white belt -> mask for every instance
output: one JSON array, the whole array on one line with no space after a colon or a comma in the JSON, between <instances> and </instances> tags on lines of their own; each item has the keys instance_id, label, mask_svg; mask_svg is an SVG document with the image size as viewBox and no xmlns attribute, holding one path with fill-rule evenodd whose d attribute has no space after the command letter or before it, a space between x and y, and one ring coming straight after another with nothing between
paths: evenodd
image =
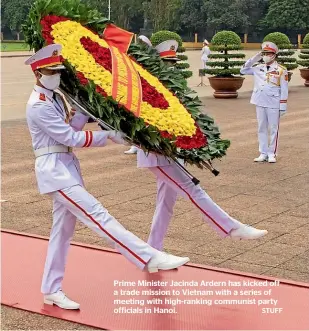
<instances>
[{"instance_id":1,"label":"white belt","mask_svg":"<svg viewBox=\"0 0 309 331\"><path fill-rule=\"evenodd\" d=\"M55 153L68 153L72 152L73 149L70 147L62 145L57 145L53 146L50 146L34 150L34 153L36 158L44 155Z\"/></svg>"}]
</instances>

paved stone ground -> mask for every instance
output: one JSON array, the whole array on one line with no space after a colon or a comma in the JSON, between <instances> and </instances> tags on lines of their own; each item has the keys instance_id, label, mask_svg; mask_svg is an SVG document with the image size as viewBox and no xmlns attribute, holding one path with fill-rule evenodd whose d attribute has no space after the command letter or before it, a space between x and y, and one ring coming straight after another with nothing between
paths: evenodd
<instances>
[{"instance_id":1,"label":"paved stone ground","mask_svg":"<svg viewBox=\"0 0 309 331\"><path fill-rule=\"evenodd\" d=\"M204 224L198 211L188 202L179 199L175 208L175 214L164 245L168 252L189 255L192 262L299 281L309 282L309 195L308 191L309 169L308 134L309 90L303 86L303 82L296 69L291 82L288 113L283 119L280 126L279 160L277 164L255 164L251 161L258 155L255 112L249 102L252 79L247 77L237 100L214 100L210 86L196 88L205 105L205 111L214 117L224 137L233 141L227 157L215 164L221 172L220 176L215 178L207 171L190 168L213 199L230 214L241 221L269 230L269 235L260 241L235 243L228 240L222 240ZM51 223L51 201L38 193L34 173L34 160L29 136L24 118L25 114L24 106L32 87L33 80L30 71L23 64L24 58L3 58L2 63L2 199L7 201L2 203L2 228L48 236ZM147 239L154 209L156 187L155 181L147 170L136 169L136 157L122 154L126 148L111 143L104 149L95 148L76 151L81 163L84 177L88 190L99 199L121 223L143 239ZM2 306L2 330L91 330L83 326L8 308ZM78 224L74 238L75 241L107 246L106 242L83 226ZM189 83L193 88L200 82L196 74L200 61L198 52L188 52L190 63L196 73ZM88 128L96 129L96 124L89 124Z\"/></svg>"}]
</instances>

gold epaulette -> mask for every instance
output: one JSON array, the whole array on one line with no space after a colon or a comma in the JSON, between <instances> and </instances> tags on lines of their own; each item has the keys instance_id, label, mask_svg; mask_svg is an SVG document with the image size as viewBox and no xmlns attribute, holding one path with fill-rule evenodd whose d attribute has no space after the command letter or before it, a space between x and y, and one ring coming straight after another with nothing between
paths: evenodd
<instances>
[{"instance_id":1,"label":"gold epaulette","mask_svg":"<svg viewBox=\"0 0 309 331\"><path fill-rule=\"evenodd\" d=\"M280 64L277 65L284 70L287 70L287 68Z\"/></svg>"}]
</instances>

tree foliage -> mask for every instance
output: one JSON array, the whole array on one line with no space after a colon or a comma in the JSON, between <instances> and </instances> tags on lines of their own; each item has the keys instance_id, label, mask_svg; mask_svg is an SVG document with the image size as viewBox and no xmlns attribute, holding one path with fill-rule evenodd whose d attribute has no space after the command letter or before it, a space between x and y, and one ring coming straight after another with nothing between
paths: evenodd
<instances>
[{"instance_id":1,"label":"tree foliage","mask_svg":"<svg viewBox=\"0 0 309 331\"><path fill-rule=\"evenodd\" d=\"M179 27L179 22L180 14L179 9L182 5L182 0L150 0L150 18L153 23L154 31L157 31L169 29L177 30Z\"/></svg>"},{"instance_id":2,"label":"tree foliage","mask_svg":"<svg viewBox=\"0 0 309 331\"><path fill-rule=\"evenodd\" d=\"M202 70L207 74L214 75L218 77L231 77L240 73L240 68L244 63L245 54L239 53L229 53L229 51L234 51L242 49L241 40L239 36L235 33L231 31L220 31L212 38L211 43L210 50L217 52L209 55L210 60L206 63L209 68Z\"/></svg>"},{"instance_id":3,"label":"tree foliage","mask_svg":"<svg viewBox=\"0 0 309 331\"><path fill-rule=\"evenodd\" d=\"M31 6L33 2L33 0L10 0L8 1L2 2L1 20L4 20L1 24L1 28L7 27L12 31L16 32L18 36L21 31L21 27L27 16L29 12Z\"/></svg>"},{"instance_id":4,"label":"tree foliage","mask_svg":"<svg viewBox=\"0 0 309 331\"><path fill-rule=\"evenodd\" d=\"M204 0L204 10L207 14L207 25L217 31L228 29L239 30L246 31L250 25L250 19L249 12L253 4L253 0L236 0L232 1L228 0Z\"/></svg>"},{"instance_id":5,"label":"tree foliage","mask_svg":"<svg viewBox=\"0 0 309 331\"><path fill-rule=\"evenodd\" d=\"M309 28L309 0L271 0L268 12L265 18L265 22L272 28L279 29L291 29L295 31L304 29Z\"/></svg>"},{"instance_id":6,"label":"tree foliage","mask_svg":"<svg viewBox=\"0 0 309 331\"><path fill-rule=\"evenodd\" d=\"M111 0L111 20L121 27L138 34L144 23L145 3L148 4L149 12L148 19L153 22L154 31L167 30L174 31L192 40L194 33L198 33L199 36L212 35L221 30L231 30L239 34L257 32L266 34L275 29L284 32L290 31L294 33L307 33L309 28L309 0L186 0ZM15 32L19 32L31 5L36 0L6 0L2 2L1 29L8 28ZM82 0L82 2L92 8L96 9L108 18L108 0ZM47 3L54 0L46 0Z\"/></svg>"},{"instance_id":7,"label":"tree foliage","mask_svg":"<svg viewBox=\"0 0 309 331\"><path fill-rule=\"evenodd\" d=\"M111 20L115 22L119 26L125 29L135 30L133 31L137 33L140 27L136 28L136 20L141 26L143 23L143 8L141 0L125 0L127 1L119 0L111 0ZM101 12L105 17L108 17L108 0L83 0L83 2L90 7L94 8Z\"/></svg>"},{"instance_id":8,"label":"tree foliage","mask_svg":"<svg viewBox=\"0 0 309 331\"><path fill-rule=\"evenodd\" d=\"M205 0L182 0L181 5L179 9L179 16L181 24L182 27L186 27L192 34L200 29L205 28L207 17L204 5L205 4Z\"/></svg>"}]
</instances>

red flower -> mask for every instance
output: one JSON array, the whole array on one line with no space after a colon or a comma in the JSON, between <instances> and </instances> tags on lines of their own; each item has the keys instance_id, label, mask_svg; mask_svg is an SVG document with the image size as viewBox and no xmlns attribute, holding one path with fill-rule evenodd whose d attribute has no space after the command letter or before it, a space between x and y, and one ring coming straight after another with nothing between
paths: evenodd
<instances>
[{"instance_id":1,"label":"red flower","mask_svg":"<svg viewBox=\"0 0 309 331\"><path fill-rule=\"evenodd\" d=\"M96 42L92 41L89 37L83 37L80 41L86 50L93 56L97 63L104 67L104 68L110 72L112 72L112 58L109 49L103 47ZM163 109L167 109L169 106L169 104L161 93L160 93L153 87L144 79L140 76L142 88L142 101L149 103L153 107Z\"/></svg>"},{"instance_id":2,"label":"red flower","mask_svg":"<svg viewBox=\"0 0 309 331\"><path fill-rule=\"evenodd\" d=\"M66 21L68 20L68 18L61 16L51 15L47 15L41 19L40 23L42 27L42 35L45 40L46 40L47 44L52 44L54 41L54 39L52 35L51 36L52 26L53 25L59 22Z\"/></svg>"},{"instance_id":3,"label":"red flower","mask_svg":"<svg viewBox=\"0 0 309 331\"><path fill-rule=\"evenodd\" d=\"M83 73L79 72L77 72L76 76L81 84L82 85L84 86L88 84L89 82L87 78L85 77Z\"/></svg>"},{"instance_id":4,"label":"red flower","mask_svg":"<svg viewBox=\"0 0 309 331\"><path fill-rule=\"evenodd\" d=\"M194 136L190 137L185 136L179 137L177 138L176 142L176 146L183 149L195 149L203 147L207 145L207 140L206 136L205 136L197 125L195 125L196 127L196 132Z\"/></svg>"},{"instance_id":5,"label":"red flower","mask_svg":"<svg viewBox=\"0 0 309 331\"><path fill-rule=\"evenodd\" d=\"M195 149L203 147L207 145L207 139L201 131L199 127L195 124L196 128L196 132L194 136L190 137L186 136L177 137L176 141L175 145L179 148L186 149L186 150L191 149ZM160 131L160 135L164 138L172 140L174 137L173 135L165 131Z\"/></svg>"},{"instance_id":6,"label":"red flower","mask_svg":"<svg viewBox=\"0 0 309 331\"><path fill-rule=\"evenodd\" d=\"M160 93L147 82L144 78L140 77L141 81L143 96L143 101L148 103L155 108L166 109L169 107L169 104L164 97L163 94Z\"/></svg>"},{"instance_id":7,"label":"red flower","mask_svg":"<svg viewBox=\"0 0 309 331\"><path fill-rule=\"evenodd\" d=\"M173 139L173 135L165 131L160 131L160 135L164 138L169 139Z\"/></svg>"},{"instance_id":8,"label":"red flower","mask_svg":"<svg viewBox=\"0 0 309 331\"><path fill-rule=\"evenodd\" d=\"M96 92L100 94L104 97L108 97L107 93L99 86L96 86Z\"/></svg>"},{"instance_id":9,"label":"red flower","mask_svg":"<svg viewBox=\"0 0 309 331\"><path fill-rule=\"evenodd\" d=\"M101 46L96 42L92 41L89 37L82 37L80 40L81 43L88 52L93 56L97 63L104 67L104 68L110 72L112 72L112 59L111 54L109 49Z\"/></svg>"}]
</instances>

